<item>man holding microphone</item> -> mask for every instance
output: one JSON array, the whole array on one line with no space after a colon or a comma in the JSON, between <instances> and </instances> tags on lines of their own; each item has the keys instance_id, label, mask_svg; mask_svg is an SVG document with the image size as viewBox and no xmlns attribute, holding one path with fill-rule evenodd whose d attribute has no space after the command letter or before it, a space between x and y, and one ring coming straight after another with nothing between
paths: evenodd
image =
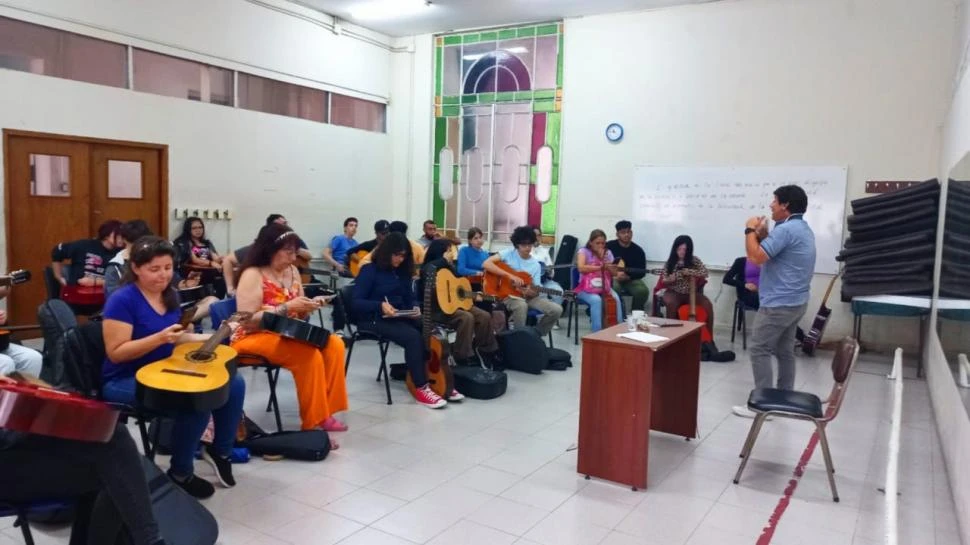
<instances>
[{"instance_id":1,"label":"man holding microphone","mask_svg":"<svg viewBox=\"0 0 970 545\"><path fill-rule=\"evenodd\" d=\"M770 207L774 227L768 235L766 217L752 217L747 220L745 228L745 247L748 260L762 266L759 289L760 305L753 327L750 354L756 388L794 389L795 361L794 345L797 326L807 309L816 257L815 237L811 227L802 219L808 205L806 192L797 185L785 185L776 189ZM744 405L732 408L735 415L752 418L755 414ZM778 359L778 377L776 385L773 379L772 354Z\"/></svg>"}]
</instances>

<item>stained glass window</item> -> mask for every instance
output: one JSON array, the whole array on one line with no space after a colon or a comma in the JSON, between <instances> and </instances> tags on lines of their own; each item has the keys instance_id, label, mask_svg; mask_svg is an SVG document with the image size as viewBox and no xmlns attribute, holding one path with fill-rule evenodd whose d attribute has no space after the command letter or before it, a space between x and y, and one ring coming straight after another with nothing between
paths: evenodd
<instances>
[{"instance_id":1,"label":"stained glass window","mask_svg":"<svg viewBox=\"0 0 970 545\"><path fill-rule=\"evenodd\" d=\"M435 48L434 148L432 157L434 182L434 220L450 233L462 238L471 226L482 228L488 240L505 241L516 226L538 224L544 234L555 234L557 209L562 85L562 23L546 24L437 36ZM544 146L551 149L551 188L542 194L545 203L536 199L537 153ZM452 176L441 176L439 159L446 147L454 159ZM452 191L440 191L441 178L454 180Z\"/></svg>"}]
</instances>

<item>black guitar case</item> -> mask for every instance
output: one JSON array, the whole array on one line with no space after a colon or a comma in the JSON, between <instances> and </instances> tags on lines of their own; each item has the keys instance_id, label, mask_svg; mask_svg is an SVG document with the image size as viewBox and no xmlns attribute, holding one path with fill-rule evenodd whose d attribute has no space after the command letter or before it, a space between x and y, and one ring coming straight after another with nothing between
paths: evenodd
<instances>
[{"instance_id":1,"label":"black guitar case","mask_svg":"<svg viewBox=\"0 0 970 545\"><path fill-rule=\"evenodd\" d=\"M161 469L145 458L141 457L142 464L152 503L152 510L159 527L159 530L167 545L212 545L217 541L219 532L218 524L214 516L197 500L175 485ZM96 500L92 509L90 535L88 543L108 545L131 545L133 541L123 524L114 503L102 492Z\"/></svg>"},{"instance_id":2,"label":"black guitar case","mask_svg":"<svg viewBox=\"0 0 970 545\"><path fill-rule=\"evenodd\" d=\"M560 243L555 253L554 261L554 265L567 265L572 263L577 251L578 241L576 237L571 235L565 235L560 238ZM554 270L553 278L560 286L567 287L571 286L571 270L568 268L560 268Z\"/></svg>"},{"instance_id":3,"label":"black guitar case","mask_svg":"<svg viewBox=\"0 0 970 545\"><path fill-rule=\"evenodd\" d=\"M547 348L548 358L549 356L549 362L546 368L549 370L564 371L570 367L572 367L571 356L567 351L555 348Z\"/></svg>"},{"instance_id":4,"label":"black guitar case","mask_svg":"<svg viewBox=\"0 0 970 545\"><path fill-rule=\"evenodd\" d=\"M524 327L500 332L496 335L506 368L533 374L539 374L549 366L549 354L546 346L538 332L533 327Z\"/></svg>"},{"instance_id":5,"label":"black guitar case","mask_svg":"<svg viewBox=\"0 0 970 545\"><path fill-rule=\"evenodd\" d=\"M501 396L507 391L508 378L505 372L478 366L454 366L452 370L455 388L468 398L484 400L494 399Z\"/></svg>"},{"instance_id":6,"label":"black guitar case","mask_svg":"<svg viewBox=\"0 0 970 545\"><path fill-rule=\"evenodd\" d=\"M259 456L282 456L289 459L308 461L321 461L327 457L331 448L328 432L319 429L270 433L263 430L249 418L245 416L246 439L236 442L237 447L247 448L252 454Z\"/></svg>"}]
</instances>

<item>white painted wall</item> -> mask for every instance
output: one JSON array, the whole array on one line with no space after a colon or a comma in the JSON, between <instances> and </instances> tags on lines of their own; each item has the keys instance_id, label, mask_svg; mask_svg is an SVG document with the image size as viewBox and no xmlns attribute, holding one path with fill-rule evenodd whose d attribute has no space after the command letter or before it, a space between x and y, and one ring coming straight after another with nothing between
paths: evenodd
<instances>
[{"instance_id":1,"label":"white painted wall","mask_svg":"<svg viewBox=\"0 0 970 545\"><path fill-rule=\"evenodd\" d=\"M970 471L970 419L961 400L961 395L953 379L953 372L943 347L966 346L967 326L942 320L941 333L944 342L943 346L936 334L932 334L926 355L926 373L937 426L960 530L960 537L964 544L970 544ZM949 80L953 82L953 98L944 128L940 170L940 178L944 179L970 149L970 60L970 0L961 0L955 27L958 28L952 76Z\"/></svg>"},{"instance_id":2,"label":"white painted wall","mask_svg":"<svg viewBox=\"0 0 970 545\"><path fill-rule=\"evenodd\" d=\"M949 102L949 76L952 70L953 2L944 0L915 3L908 0L748 0L567 20L565 26L562 181L558 234L573 233L582 241L593 227L610 230L615 220L629 215L634 165L845 165L849 166L848 200L863 196L866 179L927 179L938 174L942 122ZM869 318L863 332L864 341L916 347L917 338L912 321ZM826 338L851 333L851 310L836 297ZM818 276L813 283L813 300L803 326L809 325L830 277ZM726 290L715 312L719 324L730 324L734 295ZM625 125L624 142L611 146L604 136L604 128L613 120ZM743 254L743 225L725 225L738 231L738 255ZM670 245L670 240L652 240L647 232L637 237L648 244ZM696 254L705 255L702 234L695 235Z\"/></svg>"},{"instance_id":3,"label":"white painted wall","mask_svg":"<svg viewBox=\"0 0 970 545\"><path fill-rule=\"evenodd\" d=\"M268 213L283 212L316 253L340 229L344 216L356 215L364 226L362 238L370 238L373 220L390 216L392 179L391 136L278 116L0 69L0 127L45 132L169 144L170 205L174 208L231 208L235 214L232 222L208 221L208 230L219 251L249 243ZM162 2L96 0L0 0L0 15L7 16L304 85L385 102L391 94L391 40L378 34L349 27L371 41L336 35L325 28L330 18L282 0L174 0ZM394 125L394 107L389 107L389 127ZM180 222L169 216L173 232Z\"/></svg>"}]
</instances>

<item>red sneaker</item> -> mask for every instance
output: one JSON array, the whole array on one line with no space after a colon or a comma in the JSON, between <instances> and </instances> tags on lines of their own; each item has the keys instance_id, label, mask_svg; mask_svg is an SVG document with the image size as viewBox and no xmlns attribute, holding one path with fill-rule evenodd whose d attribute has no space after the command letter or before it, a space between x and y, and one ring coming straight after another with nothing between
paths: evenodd
<instances>
[{"instance_id":1,"label":"red sneaker","mask_svg":"<svg viewBox=\"0 0 970 545\"><path fill-rule=\"evenodd\" d=\"M447 401L460 401L466 398L465 396L453 388L451 392L447 397Z\"/></svg>"},{"instance_id":2,"label":"red sneaker","mask_svg":"<svg viewBox=\"0 0 970 545\"><path fill-rule=\"evenodd\" d=\"M431 390L430 386L426 385L423 387L415 390L414 396L418 404L434 409L438 409L444 407L447 403L447 401Z\"/></svg>"}]
</instances>

